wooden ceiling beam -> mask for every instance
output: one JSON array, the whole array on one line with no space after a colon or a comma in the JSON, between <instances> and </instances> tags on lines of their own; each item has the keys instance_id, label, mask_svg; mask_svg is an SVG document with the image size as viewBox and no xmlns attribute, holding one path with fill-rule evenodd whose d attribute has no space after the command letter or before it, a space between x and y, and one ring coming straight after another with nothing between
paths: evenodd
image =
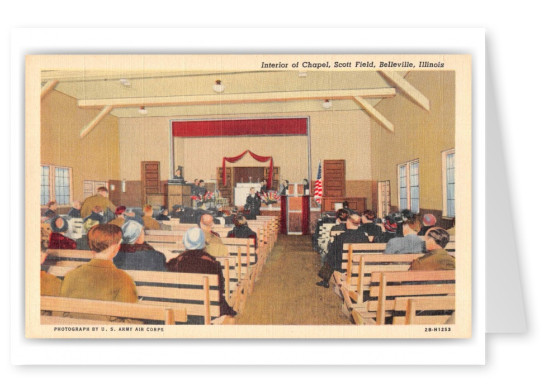
<instances>
[{"instance_id":1,"label":"wooden ceiling beam","mask_svg":"<svg viewBox=\"0 0 551 391\"><path fill-rule=\"evenodd\" d=\"M58 80L49 80L42 88L40 98L41 96L41 100L55 88L58 83Z\"/></svg>"},{"instance_id":2,"label":"wooden ceiling beam","mask_svg":"<svg viewBox=\"0 0 551 391\"><path fill-rule=\"evenodd\" d=\"M265 103L272 102L282 102L308 100L335 100L352 99L357 96L372 99L395 97L396 93L395 88L377 88L374 89L338 90L275 92L234 94L206 95L159 97L132 98L92 99L86 99L78 100L78 107L85 108L98 108L108 106L114 108L137 107L144 106L149 107L223 104Z\"/></svg>"},{"instance_id":3,"label":"wooden ceiling beam","mask_svg":"<svg viewBox=\"0 0 551 391\"><path fill-rule=\"evenodd\" d=\"M112 106L105 106L91 122L81 130L80 135L81 140L83 138L95 128L100 121L110 113L113 108Z\"/></svg>"},{"instance_id":4,"label":"wooden ceiling beam","mask_svg":"<svg viewBox=\"0 0 551 391\"><path fill-rule=\"evenodd\" d=\"M372 118L383 127L389 131L394 132L394 125L368 102L368 101L361 97L354 97L354 99L363 110Z\"/></svg>"},{"instance_id":5,"label":"wooden ceiling beam","mask_svg":"<svg viewBox=\"0 0 551 391\"><path fill-rule=\"evenodd\" d=\"M430 111L430 103L429 99L402 77L398 73L391 71L385 71L381 70L377 72L379 72L390 84L398 89L406 96L426 111Z\"/></svg>"}]
</instances>

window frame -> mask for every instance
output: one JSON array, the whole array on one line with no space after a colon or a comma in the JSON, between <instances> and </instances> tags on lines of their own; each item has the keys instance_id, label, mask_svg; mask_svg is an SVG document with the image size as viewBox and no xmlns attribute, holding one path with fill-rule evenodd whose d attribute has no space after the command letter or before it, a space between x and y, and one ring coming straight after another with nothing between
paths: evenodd
<instances>
[{"instance_id":1,"label":"window frame","mask_svg":"<svg viewBox=\"0 0 551 391\"><path fill-rule=\"evenodd\" d=\"M417 174L417 187L419 190L419 210L411 212L418 213L420 212L420 168L419 159L417 158L397 165L397 204L400 210L405 209L411 210L411 182L410 178L411 172L411 165L416 164L418 165ZM406 190L406 195L407 203L406 208L402 208L401 202L400 188L400 169L405 166Z\"/></svg>"},{"instance_id":2,"label":"window frame","mask_svg":"<svg viewBox=\"0 0 551 391\"><path fill-rule=\"evenodd\" d=\"M43 205L41 199L41 207L46 206L49 201L54 200L58 203L58 206L64 207L71 206L73 201L73 182L72 169L71 167L45 164L41 164L41 174L43 167L48 167L49 171L48 174L49 192L48 201ZM69 185L69 199L67 204L60 204L55 197L55 187L56 169L68 169Z\"/></svg>"},{"instance_id":3,"label":"window frame","mask_svg":"<svg viewBox=\"0 0 551 391\"><path fill-rule=\"evenodd\" d=\"M452 216L448 215L448 210L447 203L448 197L447 184L448 186L447 177L447 157L451 154L455 154L455 147L447 150L442 151L442 218L447 219L451 219L455 218L456 213L455 212L456 208L455 199L456 201L455 194L455 155L454 158L454 196L453 200L454 204L454 215Z\"/></svg>"}]
</instances>

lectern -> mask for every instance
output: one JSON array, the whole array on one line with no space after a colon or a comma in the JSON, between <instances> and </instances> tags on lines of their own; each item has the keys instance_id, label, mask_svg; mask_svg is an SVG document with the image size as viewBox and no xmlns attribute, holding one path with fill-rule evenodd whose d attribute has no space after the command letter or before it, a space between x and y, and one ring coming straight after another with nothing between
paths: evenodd
<instances>
[{"instance_id":1,"label":"lectern","mask_svg":"<svg viewBox=\"0 0 551 391\"><path fill-rule=\"evenodd\" d=\"M183 181L174 180L170 180L168 184L168 206L169 210L172 210L173 205L180 205L188 207L192 207L191 196L191 184L184 183Z\"/></svg>"}]
</instances>

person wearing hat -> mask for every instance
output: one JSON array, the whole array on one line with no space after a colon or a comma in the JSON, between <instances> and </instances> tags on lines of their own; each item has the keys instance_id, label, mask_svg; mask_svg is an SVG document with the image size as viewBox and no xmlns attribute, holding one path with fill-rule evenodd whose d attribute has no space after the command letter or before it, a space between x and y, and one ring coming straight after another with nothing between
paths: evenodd
<instances>
[{"instance_id":1,"label":"person wearing hat","mask_svg":"<svg viewBox=\"0 0 551 391\"><path fill-rule=\"evenodd\" d=\"M436 219L434 215L432 214L425 214L422 219L422 226L418 233L418 236L425 236L428 230L436 225Z\"/></svg>"},{"instance_id":2,"label":"person wearing hat","mask_svg":"<svg viewBox=\"0 0 551 391\"><path fill-rule=\"evenodd\" d=\"M237 215L234 222L235 226L230 232L229 230L227 237L230 238L249 238L253 239L256 249L257 243L257 234L248 226L246 218L242 215Z\"/></svg>"},{"instance_id":3,"label":"person wearing hat","mask_svg":"<svg viewBox=\"0 0 551 391\"><path fill-rule=\"evenodd\" d=\"M159 213L156 217L156 220L159 221L170 221L170 217L168 215L169 212L166 206L162 206Z\"/></svg>"},{"instance_id":4,"label":"person wearing hat","mask_svg":"<svg viewBox=\"0 0 551 391\"><path fill-rule=\"evenodd\" d=\"M64 217L58 216L51 221L51 226L52 232L49 239L49 249L77 249L77 243L73 240L67 237L63 234L67 232L69 226L67 221Z\"/></svg>"},{"instance_id":5,"label":"person wearing hat","mask_svg":"<svg viewBox=\"0 0 551 391\"><path fill-rule=\"evenodd\" d=\"M134 213L129 211L127 213L127 209L126 206L121 205L116 208L115 213L115 219L111 220L108 224L113 224L120 227L127 221L126 216L134 215Z\"/></svg>"},{"instance_id":6,"label":"person wearing hat","mask_svg":"<svg viewBox=\"0 0 551 391\"><path fill-rule=\"evenodd\" d=\"M455 258L452 256L444 249L449 241L449 235L447 231L442 228L435 227L428 230L425 236L427 254L413 261L409 270L415 271L450 270L455 270Z\"/></svg>"},{"instance_id":7,"label":"person wearing hat","mask_svg":"<svg viewBox=\"0 0 551 391\"><path fill-rule=\"evenodd\" d=\"M384 230L382 238L382 243L387 243L392 239L397 237L396 234L398 226L396 222L393 217L389 215L385 217L383 226Z\"/></svg>"},{"instance_id":8,"label":"person wearing hat","mask_svg":"<svg viewBox=\"0 0 551 391\"><path fill-rule=\"evenodd\" d=\"M198 227L194 227L187 230L183 239L183 243L186 250L176 257L170 260L167 264L167 270L171 272L191 273L212 274L218 275L219 289L220 315L228 315L232 316L236 314L226 301L224 293L224 284L223 269L220 263L213 257L205 251L205 235L202 229Z\"/></svg>"},{"instance_id":9,"label":"person wearing hat","mask_svg":"<svg viewBox=\"0 0 551 391\"><path fill-rule=\"evenodd\" d=\"M123 241L117 254L112 261L117 268L124 270L166 271L166 257L162 253L157 251L147 243L145 241L145 236L144 227L134 220L129 220L121 227Z\"/></svg>"},{"instance_id":10,"label":"person wearing hat","mask_svg":"<svg viewBox=\"0 0 551 391\"><path fill-rule=\"evenodd\" d=\"M425 253L425 242L423 238L418 236L417 233L419 223L415 214L408 210L404 210L401 212L402 218L402 223L403 237L397 237L390 240L387 244L384 253L387 254L406 254Z\"/></svg>"}]
</instances>

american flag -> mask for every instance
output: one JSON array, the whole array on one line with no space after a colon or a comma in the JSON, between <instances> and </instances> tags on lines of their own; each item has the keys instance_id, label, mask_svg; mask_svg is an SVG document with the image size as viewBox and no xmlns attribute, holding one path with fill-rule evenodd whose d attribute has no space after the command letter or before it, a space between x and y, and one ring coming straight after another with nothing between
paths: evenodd
<instances>
[{"instance_id":1,"label":"american flag","mask_svg":"<svg viewBox=\"0 0 551 391\"><path fill-rule=\"evenodd\" d=\"M315 184L314 199L320 206L321 204L321 200L323 193L323 188L322 171L321 162L320 160L319 165L317 179Z\"/></svg>"}]
</instances>

